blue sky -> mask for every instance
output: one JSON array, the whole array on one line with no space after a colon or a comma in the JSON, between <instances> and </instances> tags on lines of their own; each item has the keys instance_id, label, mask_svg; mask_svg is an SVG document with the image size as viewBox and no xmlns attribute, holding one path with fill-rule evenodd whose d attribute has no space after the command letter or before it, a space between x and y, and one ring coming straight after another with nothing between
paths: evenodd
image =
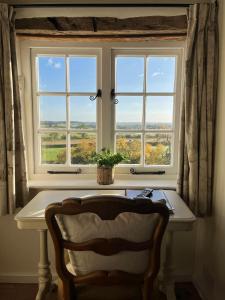
<instances>
[{"instance_id":1,"label":"blue sky","mask_svg":"<svg viewBox=\"0 0 225 300\"><path fill-rule=\"evenodd\" d=\"M174 87L175 67L175 57L149 57L147 60L147 75L146 86L147 92L173 92ZM116 88L117 92L142 92L144 84L144 57L117 57L116 62ZM43 92L66 92L66 65L64 57L46 57L42 56L38 58L39 72L39 90ZM96 92L96 59L93 57L73 57L69 59L69 90L72 92ZM148 97L147 102L146 120L149 122L171 122L173 109L173 97L157 96L159 97ZM66 121L66 98L62 96L42 96L40 99L40 117L42 121ZM119 97L119 103L116 108L116 120L122 122L141 122L142 114L142 97L138 96L123 96ZM96 122L96 115L95 102L91 102L87 97L81 96L71 97L70 105L71 117L72 121L78 121Z\"/></svg>"}]
</instances>

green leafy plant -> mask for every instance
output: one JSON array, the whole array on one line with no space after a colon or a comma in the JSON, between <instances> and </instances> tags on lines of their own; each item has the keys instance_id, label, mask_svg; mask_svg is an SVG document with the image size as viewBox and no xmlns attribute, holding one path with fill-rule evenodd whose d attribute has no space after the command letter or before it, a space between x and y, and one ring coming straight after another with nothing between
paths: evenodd
<instances>
[{"instance_id":1,"label":"green leafy plant","mask_svg":"<svg viewBox=\"0 0 225 300\"><path fill-rule=\"evenodd\" d=\"M118 164L122 161L126 159L125 155L123 155L119 153L114 153L109 150L105 149L102 149L101 152L95 154L93 158L93 161L96 162L98 167L112 167L117 164Z\"/></svg>"}]
</instances>

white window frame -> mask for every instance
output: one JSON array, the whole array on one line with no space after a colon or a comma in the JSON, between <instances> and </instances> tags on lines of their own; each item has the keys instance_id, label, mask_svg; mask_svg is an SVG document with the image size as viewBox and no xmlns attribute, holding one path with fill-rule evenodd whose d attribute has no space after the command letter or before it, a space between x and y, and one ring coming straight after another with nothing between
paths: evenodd
<instances>
[{"instance_id":1,"label":"white window frame","mask_svg":"<svg viewBox=\"0 0 225 300\"><path fill-rule=\"evenodd\" d=\"M175 174L177 170L178 166L178 147L174 147L178 144L179 135L180 109L180 103L179 99L181 99L182 81L179 85L177 82L177 78L182 78L182 61L183 53L182 49L166 48L168 49L158 48L157 49L151 48L148 49L116 49L112 50L112 88L116 89L115 88L115 60L116 56L133 57L131 56L138 57L145 57L144 68L145 75L144 76L144 86L146 86L147 81L146 58L147 56L160 57L158 56L168 57L172 56L176 57L174 92L169 93L147 92L130 93L126 92L122 93L115 93L115 97L120 95L141 96L143 97L148 96L174 96L173 109L173 126L171 130L154 130L146 129L142 125L142 130L128 130L127 133L133 133L141 134L141 139L142 145L141 154L142 156L140 165L136 164L128 164L120 165L120 172L125 173L129 172L130 168L134 168L141 172L147 169L150 171L164 171L164 170L168 173ZM155 133L153 132L172 133L171 146L172 150L171 152L172 156L170 165L145 165L144 160L145 153L144 134L151 133ZM115 112L116 104L114 105L112 122L111 124L113 132L113 146L114 152L116 149L116 133L126 133L126 131L122 130L116 129L116 116ZM146 99L143 102L143 115L142 124L144 126L146 111Z\"/></svg>"},{"instance_id":2,"label":"white window frame","mask_svg":"<svg viewBox=\"0 0 225 300\"><path fill-rule=\"evenodd\" d=\"M54 170L71 171L80 166L74 165L71 167L53 166L49 165L45 166L37 166L37 160L34 155L35 149L37 149L37 145L34 138L35 123L33 117L35 108L33 82L35 78L32 72L32 55L39 53L40 54L47 54L58 53L72 55L76 53L79 55L81 50L85 53L89 53L93 54L93 50L98 54L97 67L103 72L98 76L97 89L102 89L102 99L97 99L97 112L98 116L97 120L98 136L98 151L103 147L114 150L114 130L115 104L112 103L111 94L111 89L114 88L112 58L114 53L119 53L130 51L138 53L157 52L177 55L177 78L182 79L176 86L176 97L174 104L174 119L175 123L174 140L175 145L174 149L173 166L161 166L141 167L135 166L139 171L148 170L165 170L167 173L159 178L169 178L176 175L178 164L178 148L180 117L180 100L182 96L183 75L183 65L185 42L171 41L133 42L100 42L90 43L58 41L38 41L24 40L19 43L21 71L21 75L24 79L23 103L24 111L25 145L27 154L28 174L30 180L49 178L53 179L53 175L46 174L46 170ZM129 170L133 166L129 165L119 165L116 169L117 174L124 174L125 178L130 178ZM82 174L78 178L84 178L96 172L96 166L82 166ZM66 175L60 174L57 178L74 178L74 175Z\"/></svg>"},{"instance_id":3,"label":"white window frame","mask_svg":"<svg viewBox=\"0 0 225 300\"><path fill-rule=\"evenodd\" d=\"M84 131L76 129L71 129L69 124L70 122L69 115L70 117L69 98L71 96L95 96L98 89L102 89L101 84L101 49L82 49L78 48L70 49L65 49L33 48L31 51L32 85L33 98L33 124L34 136L33 140L34 146L34 161L35 173L45 173L48 171L68 171L72 169L82 168L83 173L88 173L93 170L93 165L78 165L71 164L71 158L70 147L66 147L67 157L66 165L58 164L41 164L41 149L40 132L66 132L66 142L67 146L70 144L69 137L71 133L76 132L80 133ZM65 58L76 56L84 56L91 57L96 56L97 61L96 66L96 93L86 93L68 92L69 69L66 69L66 92L44 92L38 93L38 72L36 64L36 56L66 57ZM40 124L40 117L38 98L41 95L61 95L66 96L66 112L67 116L66 120L67 124L67 128L53 129L39 129L37 124ZM99 151L102 147L101 120L101 103L100 99L96 99L96 130L85 130L85 132L96 133L96 151Z\"/></svg>"}]
</instances>

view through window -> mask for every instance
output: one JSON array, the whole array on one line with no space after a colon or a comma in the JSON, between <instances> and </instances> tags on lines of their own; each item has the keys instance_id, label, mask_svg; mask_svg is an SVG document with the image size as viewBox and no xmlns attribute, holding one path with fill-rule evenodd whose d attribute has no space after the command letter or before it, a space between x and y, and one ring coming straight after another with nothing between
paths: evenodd
<instances>
[{"instance_id":1,"label":"view through window","mask_svg":"<svg viewBox=\"0 0 225 300\"><path fill-rule=\"evenodd\" d=\"M69 52L44 50L38 49L33 56L33 75L34 117L34 148L36 164L41 167L52 168L83 166L94 166L93 157L95 152L99 150L107 144L112 150L125 154L126 158L119 166L124 167L131 165L142 167L164 167L173 166L176 149L176 143L177 137L176 128L177 112L176 105L177 93L180 89L177 74L179 57L174 50L144 50L111 49L111 54L108 60L110 68L106 68L102 63L104 52L88 49L88 54L83 54L83 51ZM110 82L107 86L108 99L103 98L90 101L90 95L95 97L99 88L105 92L106 88L102 83L102 79L111 68L112 73ZM115 98L118 103L114 104L109 87L115 90ZM104 125L108 121L111 132L106 132ZM111 137L110 145L104 142ZM106 121L102 122L102 114ZM107 104L108 109L104 110Z\"/></svg>"},{"instance_id":2,"label":"view through window","mask_svg":"<svg viewBox=\"0 0 225 300\"><path fill-rule=\"evenodd\" d=\"M172 161L172 155L174 127L174 98L176 95L175 88L176 66L176 56L123 56L117 55L115 58L115 89L118 102L116 106L115 129L116 150L128 155L128 160L123 162L127 164L160 165L171 165Z\"/></svg>"},{"instance_id":3,"label":"view through window","mask_svg":"<svg viewBox=\"0 0 225 300\"><path fill-rule=\"evenodd\" d=\"M39 118L38 131L40 142L41 164L88 164L92 162L91 159L93 154L96 150L96 131L97 127L96 116L96 102L90 101L89 96L96 94L97 86L97 74L96 57L80 56L37 56L36 61L38 80L38 88L37 92L39 111Z\"/></svg>"}]
</instances>

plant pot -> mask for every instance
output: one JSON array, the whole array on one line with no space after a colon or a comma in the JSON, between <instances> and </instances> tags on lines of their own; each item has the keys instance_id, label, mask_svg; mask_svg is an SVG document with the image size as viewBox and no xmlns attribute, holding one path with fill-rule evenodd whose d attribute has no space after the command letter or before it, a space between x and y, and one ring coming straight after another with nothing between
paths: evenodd
<instances>
[{"instance_id":1,"label":"plant pot","mask_svg":"<svg viewBox=\"0 0 225 300\"><path fill-rule=\"evenodd\" d=\"M115 171L114 167L108 167L100 166L102 167L97 167L97 183L101 185L108 185L113 183L114 181L114 171Z\"/></svg>"}]
</instances>

